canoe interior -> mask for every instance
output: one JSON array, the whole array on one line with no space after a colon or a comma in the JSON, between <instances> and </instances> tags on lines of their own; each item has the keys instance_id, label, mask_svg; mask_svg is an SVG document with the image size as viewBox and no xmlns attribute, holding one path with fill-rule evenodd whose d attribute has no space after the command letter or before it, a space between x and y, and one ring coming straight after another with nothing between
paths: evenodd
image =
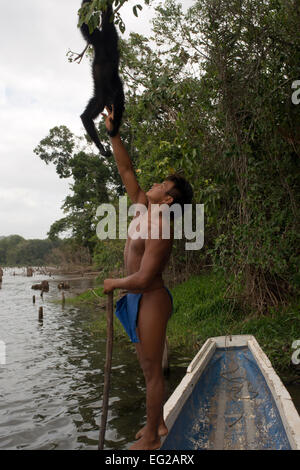
<instances>
[{"instance_id":1,"label":"canoe interior","mask_svg":"<svg viewBox=\"0 0 300 470\"><path fill-rule=\"evenodd\" d=\"M259 449L290 450L291 448L275 402L264 378L250 350L246 347L217 348L183 407L163 444L161 449L169 450L234 449L238 450Z\"/></svg>"}]
</instances>

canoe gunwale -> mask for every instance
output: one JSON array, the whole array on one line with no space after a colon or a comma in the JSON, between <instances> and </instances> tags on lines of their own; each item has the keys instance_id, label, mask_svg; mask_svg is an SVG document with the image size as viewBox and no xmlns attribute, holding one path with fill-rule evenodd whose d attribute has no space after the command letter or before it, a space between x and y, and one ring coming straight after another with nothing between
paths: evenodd
<instances>
[{"instance_id":1,"label":"canoe gunwale","mask_svg":"<svg viewBox=\"0 0 300 470\"><path fill-rule=\"evenodd\" d=\"M189 397L198 381L199 378L216 350L216 343L209 338L204 344L188 367L186 375L184 377L164 406L164 418L167 428L170 430L177 418L184 404ZM166 437L162 437L161 443L162 445Z\"/></svg>"},{"instance_id":2,"label":"canoe gunwale","mask_svg":"<svg viewBox=\"0 0 300 470\"><path fill-rule=\"evenodd\" d=\"M264 377L278 409L282 422L292 450L300 450L300 418L289 393L273 368L271 362L261 348L253 335L234 335L209 338L204 344L188 366L186 375L183 378L164 406L164 419L169 430L169 433L183 406L191 394L201 375L217 348L232 348L244 346L248 347L256 361L259 368ZM166 438L165 436L161 442L163 443Z\"/></svg>"},{"instance_id":3,"label":"canoe gunwale","mask_svg":"<svg viewBox=\"0 0 300 470\"><path fill-rule=\"evenodd\" d=\"M275 402L292 449L295 450L300 450L300 418L290 395L279 377L274 370L270 361L259 345L254 336L248 341L248 346L256 361L266 381Z\"/></svg>"}]
</instances>

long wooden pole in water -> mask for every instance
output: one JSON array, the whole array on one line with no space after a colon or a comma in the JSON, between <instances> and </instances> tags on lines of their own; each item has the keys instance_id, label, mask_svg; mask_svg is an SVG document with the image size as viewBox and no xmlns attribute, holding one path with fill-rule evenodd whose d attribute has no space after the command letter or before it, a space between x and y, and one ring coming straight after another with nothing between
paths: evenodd
<instances>
[{"instance_id":1,"label":"long wooden pole in water","mask_svg":"<svg viewBox=\"0 0 300 470\"><path fill-rule=\"evenodd\" d=\"M104 379L104 383L102 407L102 413L100 429L99 438L98 450L103 450L107 419L109 394L110 383L111 365L112 361L113 339L113 291L108 294L107 301L107 308L106 312L107 316L107 332L106 353L106 357Z\"/></svg>"}]
</instances>

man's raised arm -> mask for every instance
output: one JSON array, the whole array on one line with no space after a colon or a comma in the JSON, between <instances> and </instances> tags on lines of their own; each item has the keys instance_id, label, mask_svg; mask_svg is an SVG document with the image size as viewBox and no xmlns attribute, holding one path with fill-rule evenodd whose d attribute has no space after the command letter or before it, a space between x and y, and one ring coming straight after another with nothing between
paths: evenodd
<instances>
[{"instance_id":1,"label":"man's raised arm","mask_svg":"<svg viewBox=\"0 0 300 470\"><path fill-rule=\"evenodd\" d=\"M138 183L130 157L127 151L122 142L119 133L115 137L111 137L111 145L112 143L114 157L117 164L119 174L125 187L129 197L133 203L147 204L147 198L144 192L140 187ZM105 117L105 123L108 130L112 129L111 119L113 119L113 110L112 112L107 108L108 115L103 114Z\"/></svg>"}]
</instances>

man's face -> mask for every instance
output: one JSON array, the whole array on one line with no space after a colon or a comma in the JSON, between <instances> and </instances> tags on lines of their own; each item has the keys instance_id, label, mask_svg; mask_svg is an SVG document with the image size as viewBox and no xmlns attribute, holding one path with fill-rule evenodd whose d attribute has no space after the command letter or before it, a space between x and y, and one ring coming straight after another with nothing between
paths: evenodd
<instances>
[{"instance_id":1,"label":"man's face","mask_svg":"<svg viewBox=\"0 0 300 470\"><path fill-rule=\"evenodd\" d=\"M146 194L151 203L155 203L160 204L164 203L168 204L172 203L173 199L170 195L166 194L174 185L174 182L170 181L164 181L161 183L154 183L151 188Z\"/></svg>"}]
</instances>

